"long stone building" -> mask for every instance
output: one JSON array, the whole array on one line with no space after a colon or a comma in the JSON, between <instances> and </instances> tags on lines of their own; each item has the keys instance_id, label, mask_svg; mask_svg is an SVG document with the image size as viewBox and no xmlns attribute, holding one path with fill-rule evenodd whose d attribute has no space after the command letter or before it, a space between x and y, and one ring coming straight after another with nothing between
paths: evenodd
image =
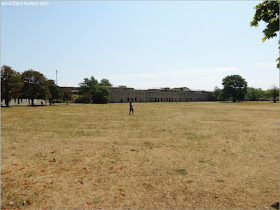
<instances>
[{"instance_id":1,"label":"long stone building","mask_svg":"<svg viewBox=\"0 0 280 210\"><path fill-rule=\"evenodd\" d=\"M180 102L203 101L210 101L212 97L213 93L204 91L186 91L171 89L170 88L156 89L140 90L132 88L122 87L108 87L110 91L111 95L111 103L125 103L130 101L137 102ZM13 99L10 101L10 105L30 105L31 101L27 99ZM77 94L79 90L79 87L61 87L61 89L67 88L71 88L73 94ZM36 99L34 103L39 105L43 103L44 104L48 103L46 100ZM1 106L4 106L5 102L2 98L1 101Z\"/></svg>"},{"instance_id":2,"label":"long stone building","mask_svg":"<svg viewBox=\"0 0 280 210\"><path fill-rule=\"evenodd\" d=\"M210 101L212 97L212 93L211 92L201 91L185 91L166 88L161 89L157 89L139 90L133 88L119 87L109 87L109 89L111 93L111 99L113 103L120 103L132 101L135 102L179 102L202 101Z\"/></svg>"}]
</instances>

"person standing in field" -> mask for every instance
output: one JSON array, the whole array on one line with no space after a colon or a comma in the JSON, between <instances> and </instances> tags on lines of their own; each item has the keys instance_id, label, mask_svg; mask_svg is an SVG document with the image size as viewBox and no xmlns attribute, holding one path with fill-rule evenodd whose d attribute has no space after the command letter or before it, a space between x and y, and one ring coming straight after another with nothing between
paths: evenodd
<instances>
[{"instance_id":1,"label":"person standing in field","mask_svg":"<svg viewBox=\"0 0 280 210\"><path fill-rule=\"evenodd\" d=\"M132 116L134 113L134 106L131 100L130 105L130 107L129 116L132 111Z\"/></svg>"}]
</instances>

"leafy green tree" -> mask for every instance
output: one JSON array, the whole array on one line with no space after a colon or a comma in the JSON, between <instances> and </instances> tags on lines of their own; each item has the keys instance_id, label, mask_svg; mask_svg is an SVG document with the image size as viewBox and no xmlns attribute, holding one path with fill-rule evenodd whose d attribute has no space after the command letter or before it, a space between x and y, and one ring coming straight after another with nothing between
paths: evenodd
<instances>
[{"instance_id":1,"label":"leafy green tree","mask_svg":"<svg viewBox=\"0 0 280 210\"><path fill-rule=\"evenodd\" d=\"M267 100L266 93L261 88L257 89L252 87L247 87L247 92L245 98L245 100L252 101L262 101Z\"/></svg>"},{"instance_id":2,"label":"leafy green tree","mask_svg":"<svg viewBox=\"0 0 280 210\"><path fill-rule=\"evenodd\" d=\"M98 103L105 104L109 102L110 100L110 93L109 89L105 86L101 85L102 86L97 86L95 90L95 92L93 96L93 103Z\"/></svg>"},{"instance_id":3,"label":"leafy green tree","mask_svg":"<svg viewBox=\"0 0 280 210\"><path fill-rule=\"evenodd\" d=\"M88 93L84 93L84 94L79 96L75 101L75 103L83 103L88 104L92 102L92 94Z\"/></svg>"},{"instance_id":4,"label":"leafy green tree","mask_svg":"<svg viewBox=\"0 0 280 210\"><path fill-rule=\"evenodd\" d=\"M9 103L12 98L17 98L20 92L22 87L21 78L21 74L12 69L10 66L4 65L1 69L1 97L5 100L5 104L8 108L9 107Z\"/></svg>"},{"instance_id":5,"label":"leafy green tree","mask_svg":"<svg viewBox=\"0 0 280 210\"><path fill-rule=\"evenodd\" d=\"M28 70L22 73L22 79L24 84L23 87L22 92L24 96L25 97L31 100L31 105L34 106L34 99L46 99L49 93L49 90L47 80L45 76L39 72L31 69L32 70Z\"/></svg>"},{"instance_id":6,"label":"leafy green tree","mask_svg":"<svg viewBox=\"0 0 280 210\"><path fill-rule=\"evenodd\" d=\"M279 31L279 1L270 1L266 0L268 1L262 1L264 2L258 4L255 8L256 10L253 20L250 24L251 26L258 27L259 25L258 23L261 21L265 21L263 22L267 23L266 27L263 31L264 35L265 35L263 39L262 40L263 42L267 39L277 36L276 32Z\"/></svg>"},{"instance_id":7,"label":"leafy green tree","mask_svg":"<svg viewBox=\"0 0 280 210\"><path fill-rule=\"evenodd\" d=\"M212 100L218 101L222 101L226 100L226 99L223 94L223 90L219 88L216 86L215 88L214 86L214 91L213 95L214 99Z\"/></svg>"},{"instance_id":8,"label":"leafy green tree","mask_svg":"<svg viewBox=\"0 0 280 210\"><path fill-rule=\"evenodd\" d=\"M227 98L232 98L233 102L239 101L243 100L247 91L247 83L245 79L244 79L239 75L229 75L223 79L222 85L224 86L223 93L223 95Z\"/></svg>"},{"instance_id":9,"label":"leafy green tree","mask_svg":"<svg viewBox=\"0 0 280 210\"><path fill-rule=\"evenodd\" d=\"M98 83L98 82L93 76L89 78L85 78L83 82L78 85L80 85L80 89L79 94L89 93L93 95L95 88L95 87Z\"/></svg>"},{"instance_id":10,"label":"leafy green tree","mask_svg":"<svg viewBox=\"0 0 280 210\"><path fill-rule=\"evenodd\" d=\"M176 88L172 88L176 90L186 91L190 91L191 90L187 87L180 87Z\"/></svg>"},{"instance_id":11,"label":"leafy green tree","mask_svg":"<svg viewBox=\"0 0 280 210\"><path fill-rule=\"evenodd\" d=\"M274 103L276 103L276 99L279 95L279 87L278 89L275 85L273 86L272 87L272 88L268 90L267 91L269 97L273 98Z\"/></svg>"},{"instance_id":12,"label":"leafy green tree","mask_svg":"<svg viewBox=\"0 0 280 210\"><path fill-rule=\"evenodd\" d=\"M50 106L54 100L55 99L60 99L62 96L62 92L58 85L55 84L54 80L47 80L47 84L49 89L49 93L47 97L49 101Z\"/></svg>"},{"instance_id":13,"label":"leafy green tree","mask_svg":"<svg viewBox=\"0 0 280 210\"><path fill-rule=\"evenodd\" d=\"M66 101L66 102L68 106L68 102L72 99L72 89L70 88L64 88L62 92L63 92L63 100Z\"/></svg>"},{"instance_id":14,"label":"leafy green tree","mask_svg":"<svg viewBox=\"0 0 280 210\"><path fill-rule=\"evenodd\" d=\"M260 88L256 89L257 91L257 99L261 101L266 101L267 99L267 95L265 91Z\"/></svg>"},{"instance_id":15,"label":"leafy green tree","mask_svg":"<svg viewBox=\"0 0 280 210\"><path fill-rule=\"evenodd\" d=\"M276 37L279 30L279 1L269 1L267 0L260 3L254 8L256 9L255 14L253 20L250 24L251 26L258 27L260 21L265 21L263 22L267 23L266 28L263 30L264 36L262 40L264 43L264 41L273 37ZM279 58L275 61L278 61L277 67L279 68Z\"/></svg>"},{"instance_id":16,"label":"leafy green tree","mask_svg":"<svg viewBox=\"0 0 280 210\"><path fill-rule=\"evenodd\" d=\"M106 103L111 100L110 99L109 94L110 96L110 92L107 86L112 86L108 79L102 79L100 83L92 76L91 78L85 78L83 82L81 83L80 84L80 92L79 90L80 97L74 101L77 103L91 103L89 102L96 103ZM92 97L89 99L90 95Z\"/></svg>"},{"instance_id":17,"label":"leafy green tree","mask_svg":"<svg viewBox=\"0 0 280 210\"><path fill-rule=\"evenodd\" d=\"M108 81L110 80L107 79L102 79L99 85L108 86L109 86L109 87L113 85Z\"/></svg>"}]
</instances>

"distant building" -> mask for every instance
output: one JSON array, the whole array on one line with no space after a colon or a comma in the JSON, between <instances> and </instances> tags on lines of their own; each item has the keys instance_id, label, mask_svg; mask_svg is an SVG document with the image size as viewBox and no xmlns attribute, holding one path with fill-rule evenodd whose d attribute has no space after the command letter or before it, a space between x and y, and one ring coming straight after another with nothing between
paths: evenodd
<instances>
[{"instance_id":1,"label":"distant building","mask_svg":"<svg viewBox=\"0 0 280 210\"><path fill-rule=\"evenodd\" d=\"M111 103L125 103L130 101L137 102L181 102L202 101L211 101L213 93L205 91L195 91L177 90L168 88L156 89L140 90L123 86L124 87L107 87L110 91ZM10 101L10 105L27 105L31 104L31 101L27 99L13 99ZM71 88L73 94L78 94L80 87L59 87L62 89L67 88ZM35 99L34 104L42 104L40 103L46 104L46 100ZM1 102L2 107L6 103L2 97Z\"/></svg>"},{"instance_id":2,"label":"distant building","mask_svg":"<svg viewBox=\"0 0 280 210\"><path fill-rule=\"evenodd\" d=\"M127 102L131 101L136 102L178 102L201 101L210 101L212 97L212 93L211 92L201 91L186 91L170 89L168 88L158 89L138 90L133 88L119 87L108 87L111 93L111 101L117 103Z\"/></svg>"},{"instance_id":3,"label":"distant building","mask_svg":"<svg viewBox=\"0 0 280 210\"><path fill-rule=\"evenodd\" d=\"M156 89L140 90L123 86L121 87L107 87L110 91L111 102L116 103L122 103L131 101L136 102L180 102L201 101L210 101L212 97L213 92L201 91L193 91L177 90L168 88ZM72 90L73 94L78 93L79 89L79 87L69 87L73 89ZM67 87L61 87L62 89Z\"/></svg>"},{"instance_id":4,"label":"distant building","mask_svg":"<svg viewBox=\"0 0 280 210\"><path fill-rule=\"evenodd\" d=\"M78 92L80 88L81 87L68 87L60 86L60 87L62 90L66 88L71 88L72 90L72 94L78 94Z\"/></svg>"}]
</instances>

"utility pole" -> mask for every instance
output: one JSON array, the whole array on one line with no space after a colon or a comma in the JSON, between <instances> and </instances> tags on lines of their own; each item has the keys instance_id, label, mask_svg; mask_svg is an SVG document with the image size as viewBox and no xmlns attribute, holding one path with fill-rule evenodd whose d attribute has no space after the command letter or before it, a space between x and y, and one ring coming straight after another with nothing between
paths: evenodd
<instances>
[{"instance_id":1,"label":"utility pole","mask_svg":"<svg viewBox=\"0 0 280 210\"><path fill-rule=\"evenodd\" d=\"M56 68L56 85L58 85L57 74L58 72Z\"/></svg>"}]
</instances>

